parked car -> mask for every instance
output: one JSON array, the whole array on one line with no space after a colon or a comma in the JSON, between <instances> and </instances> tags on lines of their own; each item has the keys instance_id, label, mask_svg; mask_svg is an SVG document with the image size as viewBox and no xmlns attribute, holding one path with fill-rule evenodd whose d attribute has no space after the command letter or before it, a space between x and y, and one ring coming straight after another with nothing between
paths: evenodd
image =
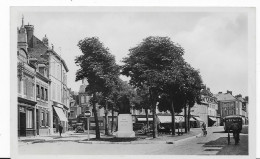
<instances>
[{"instance_id":1,"label":"parked car","mask_svg":"<svg viewBox=\"0 0 260 159\"><path fill-rule=\"evenodd\" d=\"M84 132L84 124L82 123L76 123L76 127L75 131L76 133L83 132Z\"/></svg>"}]
</instances>

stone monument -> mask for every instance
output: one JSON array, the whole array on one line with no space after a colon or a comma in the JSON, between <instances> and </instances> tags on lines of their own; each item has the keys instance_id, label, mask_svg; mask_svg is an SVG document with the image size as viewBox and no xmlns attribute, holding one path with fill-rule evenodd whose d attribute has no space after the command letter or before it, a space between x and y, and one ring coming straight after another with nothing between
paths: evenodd
<instances>
[{"instance_id":1,"label":"stone monument","mask_svg":"<svg viewBox=\"0 0 260 159\"><path fill-rule=\"evenodd\" d=\"M135 137L135 132L133 130L133 126L132 115L130 113L130 102L126 95L124 95L119 99L119 103L120 107L119 107L118 124L118 131L116 133L116 137L123 137L128 138Z\"/></svg>"}]
</instances>

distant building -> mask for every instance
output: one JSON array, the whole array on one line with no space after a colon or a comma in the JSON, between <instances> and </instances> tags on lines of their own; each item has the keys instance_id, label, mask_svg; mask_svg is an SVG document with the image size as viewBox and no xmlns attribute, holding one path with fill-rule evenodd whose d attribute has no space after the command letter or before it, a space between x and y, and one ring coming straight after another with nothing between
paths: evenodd
<instances>
[{"instance_id":1,"label":"distant building","mask_svg":"<svg viewBox=\"0 0 260 159\"><path fill-rule=\"evenodd\" d=\"M195 103L195 105L191 108L190 112L192 117L194 117L197 121L197 123L201 125L203 121L208 126L218 126L220 123L220 117L217 113L218 108L217 101L217 100L210 91L210 89L205 87L201 92L201 100L202 98L201 104ZM195 126L198 127L199 125Z\"/></svg>"},{"instance_id":2,"label":"distant building","mask_svg":"<svg viewBox=\"0 0 260 159\"><path fill-rule=\"evenodd\" d=\"M220 92L214 96L217 98L218 104L218 111L222 119L226 116L233 115L241 116L244 124L248 123L247 107L247 103L242 97L242 95L237 95L235 98L232 94L232 91L227 91L227 93L224 93Z\"/></svg>"}]
</instances>

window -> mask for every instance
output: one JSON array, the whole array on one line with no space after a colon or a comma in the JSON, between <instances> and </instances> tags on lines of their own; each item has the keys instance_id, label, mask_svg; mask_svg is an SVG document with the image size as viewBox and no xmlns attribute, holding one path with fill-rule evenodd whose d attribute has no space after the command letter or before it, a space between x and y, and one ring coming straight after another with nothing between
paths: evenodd
<instances>
[{"instance_id":1,"label":"window","mask_svg":"<svg viewBox=\"0 0 260 159\"><path fill-rule=\"evenodd\" d=\"M39 73L43 75L44 76L45 76L45 72L44 74L45 68L43 67L39 67Z\"/></svg>"},{"instance_id":2,"label":"window","mask_svg":"<svg viewBox=\"0 0 260 159\"><path fill-rule=\"evenodd\" d=\"M44 89L45 88L41 87L41 99L44 100Z\"/></svg>"},{"instance_id":3,"label":"window","mask_svg":"<svg viewBox=\"0 0 260 159\"><path fill-rule=\"evenodd\" d=\"M37 91L36 89L37 93L36 91L37 94L36 95L37 98L40 98L40 89L39 85L36 85L37 89L36 87Z\"/></svg>"},{"instance_id":4,"label":"window","mask_svg":"<svg viewBox=\"0 0 260 159\"><path fill-rule=\"evenodd\" d=\"M45 88L45 100L48 101L48 89Z\"/></svg>"},{"instance_id":5,"label":"window","mask_svg":"<svg viewBox=\"0 0 260 159\"><path fill-rule=\"evenodd\" d=\"M33 128L33 121L32 110L27 110L27 114L26 123L26 128Z\"/></svg>"},{"instance_id":6,"label":"window","mask_svg":"<svg viewBox=\"0 0 260 159\"><path fill-rule=\"evenodd\" d=\"M56 93L55 91L56 87L55 83L53 83L52 90L52 99L55 100L56 100L55 96L56 96L55 92Z\"/></svg>"},{"instance_id":7,"label":"window","mask_svg":"<svg viewBox=\"0 0 260 159\"><path fill-rule=\"evenodd\" d=\"M57 85L57 101L60 101L61 96L60 95L61 92L60 87L61 86Z\"/></svg>"},{"instance_id":8,"label":"window","mask_svg":"<svg viewBox=\"0 0 260 159\"><path fill-rule=\"evenodd\" d=\"M41 112L41 126L45 126L44 117L44 112Z\"/></svg>"},{"instance_id":9,"label":"window","mask_svg":"<svg viewBox=\"0 0 260 159\"><path fill-rule=\"evenodd\" d=\"M18 77L18 93L21 93L21 81Z\"/></svg>"},{"instance_id":10,"label":"window","mask_svg":"<svg viewBox=\"0 0 260 159\"><path fill-rule=\"evenodd\" d=\"M82 94L81 99L81 103L85 103L84 100L84 96Z\"/></svg>"},{"instance_id":11,"label":"window","mask_svg":"<svg viewBox=\"0 0 260 159\"><path fill-rule=\"evenodd\" d=\"M27 87L28 79L26 77L23 82L24 92L23 90L24 95L27 95Z\"/></svg>"},{"instance_id":12,"label":"window","mask_svg":"<svg viewBox=\"0 0 260 159\"><path fill-rule=\"evenodd\" d=\"M46 116L46 126L49 126L49 113L47 111Z\"/></svg>"}]
</instances>

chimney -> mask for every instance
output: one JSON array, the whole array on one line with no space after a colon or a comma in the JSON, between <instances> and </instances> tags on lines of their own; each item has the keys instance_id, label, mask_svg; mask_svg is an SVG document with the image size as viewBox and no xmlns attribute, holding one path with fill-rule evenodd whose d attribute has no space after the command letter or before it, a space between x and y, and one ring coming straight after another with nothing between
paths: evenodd
<instances>
[{"instance_id":1,"label":"chimney","mask_svg":"<svg viewBox=\"0 0 260 159\"><path fill-rule=\"evenodd\" d=\"M45 37L43 37L42 41L44 44L44 45L48 47L48 43L49 45L48 40L48 39L45 33Z\"/></svg>"},{"instance_id":2,"label":"chimney","mask_svg":"<svg viewBox=\"0 0 260 159\"><path fill-rule=\"evenodd\" d=\"M227 90L227 94L228 93L232 95L232 91Z\"/></svg>"},{"instance_id":3,"label":"chimney","mask_svg":"<svg viewBox=\"0 0 260 159\"><path fill-rule=\"evenodd\" d=\"M34 26L33 25L29 25L29 22L28 25L26 25L24 26L26 30L27 34L27 42L29 47L32 48L33 48L33 40L34 30Z\"/></svg>"},{"instance_id":4,"label":"chimney","mask_svg":"<svg viewBox=\"0 0 260 159\"><path fill-rule=\"evenodd\" d=\"M248 103L248 96L245 96L245 99Z\"/></svg>"}]
</instances>

